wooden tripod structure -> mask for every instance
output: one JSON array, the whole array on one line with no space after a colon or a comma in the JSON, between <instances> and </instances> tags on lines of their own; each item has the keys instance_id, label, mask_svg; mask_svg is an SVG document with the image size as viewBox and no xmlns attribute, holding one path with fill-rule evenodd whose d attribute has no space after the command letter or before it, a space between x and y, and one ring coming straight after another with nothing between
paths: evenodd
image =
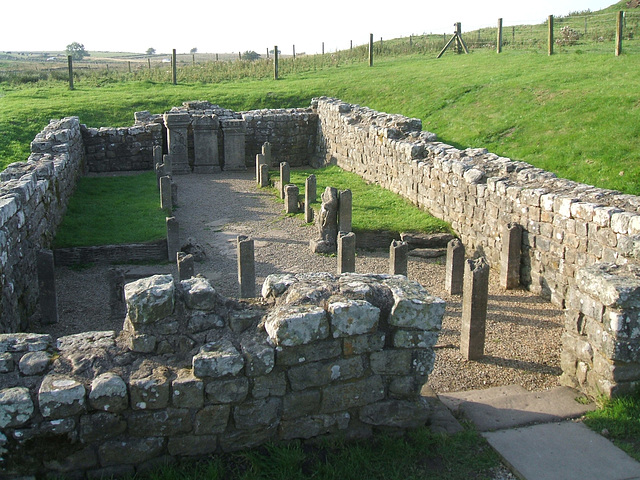
<instances>
[{"instance_id":1,"label":"wooden tripod structure","mask_svg":"<svg viewBox=\"0 0 640 480\"><path fill-rule=\"evenodd\" d=\"M440 58L455 40L456 46L456 50L458 54L461 54L463 49L466 54L470 53L469 52L467 46L462 38L461 31L461 24L462 23L458 22L454 24L456 29L453 35L436 58Z\"/></svg>"}]
</instances>

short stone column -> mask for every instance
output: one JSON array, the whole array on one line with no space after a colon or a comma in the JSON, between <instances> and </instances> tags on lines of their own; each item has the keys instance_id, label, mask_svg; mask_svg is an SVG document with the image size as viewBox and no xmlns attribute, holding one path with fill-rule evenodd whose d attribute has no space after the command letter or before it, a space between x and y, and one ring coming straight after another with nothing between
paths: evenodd
<instances>
[{"instance_id":1,"label":"short stone column","mask_svg":"<svg viewBox=\"0 0 640 480\"><path fill-rule=\"evenodd\" d=\"M299 194L299 189L296 185L292 184L285 185L285 214L291 214L298 213L298 208L299 200L298 202Z\"/></svg>"},{"instance_id":2,"label":"short stone column","mask_svg":"<svg viewBox=\"0 0 640 480\"><path fill-rule=\"evenodd\" d=\"M256 165L256 183L259 184L261 183L261 179L260 174L262 164L266 164L265 158L263 154L256 154L255 167Z\"/></svg>"},{"instance_id":3,"label":"short stone column","mask_svg":"<svg viewBox=\"0 0 640 480\"><path fill-rule=\"evenodd\" d=\"M312 173L305 181L305 222L309 223L313 222L314 218L314 211L311 205L312 203L316 202L317 194L317 180L316 176Z\"/></svg>"},{"instance_id":4,"label":"short stone column","mask_svg":"<svg viewBox=\"0 0 640 480\"><path fill-rule=\"evenodd\" d=\"M260 172L259 177L260 187L268 187L269 185L269 167L267 164L263 164L261 165L260 166Z\"/></svg>"},{"instance_id":5,"label":"short stone column","mask_svg":"<svg viewBox=\"0 0 640 480\"><path fill-rule=\"evenodd\" d=\"M163 165L164 175L172 176L172 156L168 154L164 154L166 155L163 155Z\"/></svg>"},{"instance_id":6,"label":"short stone column","mask_svg":"<svg viewBox=\"0 0 640 480\"><path fill-rule=\"evenodd\" d=\"M272 147L271 143L267 142L265 142L262 146L262 154L264 157L265 162L270 168L272 164Z\"/></svg>"},{"instance_id":7,"label":"short stone column","mask_svg":"<svg viewBox=\"0 0 640 480\"><path fill-rule=\"evenodd\" d=\"M188 160L188 127L191 122L191 118L189 114L183 113L164 113L164 120L167 130L169 156L171 154L171 173L174 175L191 173L191 169Z\"/></svg>"},{"instance_id":8,"label":"short stone column","mask_svg":"<svg viewBox=\"0 0 640 480\"><path fill-rule=\"evenodd\" d=\"M393 240L390 246L389 263L389 274L394 275L402 275L407 276L408 272L408 243L396 240Z\"/></svg>"},{"instance_id":9,"label":"short stone column","mask_svg":"<svg viewBox=\"0 0 640 480\"><path fill-rule=\"evenodd\" d=\"M192 122L194 147L194 173L199 173L206 174L218 172L220 167L218 148L218 133L219 123L216 115L195 115Z\"/></svg>"},{"instance_id":10,"label":"short stone column","mask_svg":"<svg viewBox=\"0 0 640 480\"><path fill-rule=\"evenodd\" d=\"M500 286L505 289L512 289L520 286L520 270L521 256L522 234L522 226L515 223L509 223L503 226L502 233L502 244L500 274Z\"/></svg>"},{"instance_id":11,"label":"short stone column","mask_svg":"<svg viewBox=\"0 0 640 480\"><path fill-rule=\"evenodd\" d=\"M179 279L182 281L190 278L194 276L194 259L193 255L184 253L186 252L179 251L176 256Z\"/></svg>"},{"instance_id":12,"label":"short stone column","mask_svg":"<svg viewBox=\"0 0 640 480\"><path fill-rule=\"evenodd\" d=\"M171 262L177 262L177 252L180 251L179 228L179 223L175 217L166 217L167 235L168 259Z\"/></svg>"},{"instance_id":13,"label":"short stone column","mask_svg":"<svg viewBox=\"0 0 640 480\"><path fill-rule=\"evenodd\" d=\"M162 146L156 145L153 148L152 152L153 152L154 165L161 164L163 163L163 153Z\"/></svg>"},{"instance_id":14,"label":"short stone column","mask_svg":"<svg viewBox=\"0 0 640 480\"><path fill-rule=\"evenodd\" d=\"M156 164L155 165L155 170L156 176L157 188L160 189L160 179L166 175L164 167L164 164L160 163Z\"/></svg>"},{"instance_id":15,"label":"short stone column","mask_svg":"<svg viewBox=\"0 0 640 480\"><path fill-rule=\"evenodd\" d=\"M351 190L346 189L348 190L340 191L339 196L338 229L343 232L348 232L352 231L352 194Z\"/></svg>"},{"instance_id":16,"label":"short stone column","mask_svg":"<svg viewBox=\"0 0 640 480\"><path fill-rule=\"evenodd\" d=\"M245 157L245 148L246 126L245 121L241 119L229 119L221 122L224 147L224 164L223 169L226 171L235 171L246 170Z\"/></svg>"},{"instance_id":17,"label":"short stone column","mask_svg":"<svg viewBox=\"0 0 640 480\"><path fill-rule=\"evenodd\" d=\"M488 299L489 265L483 257L475 260L469 260L465 261L464 286L462 304L462 318L460 348L463 358L467 360L474 360L482 358L484 354L486 319Z\"/></svg>"},{"instance_id":18,"label":"short stone column","mask_svg":"<svg viewBox=\"0 0 640 480\"><path fill-rule=\"evenodd\" d=\"M160 178L160 200L161 208L170 214L172 211L173 206L172 193L171 178L168 176L164 176Z\"/></svg>"},{"instance_id":19,"label":"short stone column","mask_svg":"<svg viewBox=\"0 0 640 480\"><path fill-rule=\"evenodd\" d=\"M255 268L254 241L247 236L241 235L237 237L237 258L238 276L239 292L240 298L254 298L256 295L256 277Z\"/></svg>"},{"instance_id":20,"label":"short stone column","mask_svg":"<svg viewBox=\"0 0 640 480\"><path fill-rule=\"evenodd\" d=\"M459 238L448 241L447 250L445 276L445 290L451 295L460 295L463 291L464 274L465 264L465 247Z\"/></svg>"},{"instance_id":21,"label":"short stone column","mask_svg":"<svg viewBox=\"0 0 640 480\"><path fill-rule=\"evenodd\" d=\"M284 194L285 194L284 190L286 185L290 184L290 165L286 162L280 162L280 198L284 200Z\"/></svg>"},{"instance_id":22,"label":"short stone column","mask_svg":"<svg viewBox=\"0 0 640 480\"><path fill-rule=\"evenodd\" d=\"M338 233L337 242L337 248L338 260L337 273L340 274L350 272L355 272L355 259L356 237L355 233L351 232L341 232Z\"/></svg>"},{"instance_id":23,"label":"short stone column","mask_svg":"<svg viewBox=\"0 0 640 480\"><path fill-rule=\"evenodd\" d=\"M41 250L37 252L36 264L37 262L37 273L39 293L39 301L42 324L53 324L58 322L58 311L57 296L55 282L55 273L54 256L52 250Z\"/></svg>"}]
</instances>

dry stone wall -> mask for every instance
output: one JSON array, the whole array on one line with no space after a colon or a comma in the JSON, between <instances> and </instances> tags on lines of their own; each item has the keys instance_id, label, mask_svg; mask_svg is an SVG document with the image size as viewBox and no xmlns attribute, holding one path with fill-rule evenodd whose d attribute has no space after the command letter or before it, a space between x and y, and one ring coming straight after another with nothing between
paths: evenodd
<instances>
[{"instance_id":1,"label":"dry stone wall","mask_svg":"<svg viewBox=\"0 0 640 480\"><path fill-rule=\"evenodd\" d=\"M522 225L520 282L531 290L568 309L563 359L564 382L609 395L630 389L640 383L640 366L637 351L640 339L635 333L637 292L626 292L634 301L611 303L607 289L587 288L586 284L617 285L637 276L634 269L640 253L640 198L557 178L554 174L489 152L485 149L458 149L437 141L434 134L422 131L420 120L382 113L327 97L315 99L311 104L319 117L317 149L319 164L334 163L402 196L450 223L469 251L484 254L494 269L499 268L505 227L510 224Z\"/></svg>"},{"instance_id":2,"label":"dry stone wall","mask_svg":"<svg viewBox=\"0 0 640 480\"><path fill-rule=\"evenodd\" d=\"M36 256L40 249L49 247L66 209L67 202L84 167L84 147L81 134L81 128L77 116L53 121L31 142L31 154L26 162L12 163L0 175L0 332L15 332L25 329L27 320L37 307L38 295L38 283L36 271Z\"/></svg>"},{"instance_id":3,"label":"dry stone wall","mask_svg":"<svg viewBox=\"0 0 640 480\"><path fill-rule=\"evenodd\" d=\"M377 431L399 431L424 425L431 412L419 393L432 369L435 356L433 348L441 326L445 302L429 295L420 285L401 276L304 274L268 276L262 290L264 302L247 305L220 297L207 280L199 276L177 282L169 275L154 276L125 285L127 312L122 332L91 332L54 339L40 334L0 334L0 465L6 478L20 478L24 475L58 474L70 478L101 478L141 472L180 457L194 457L252 447L268 441L282 441L332 435L361 439Z\"/></svg>"}]
</instances>

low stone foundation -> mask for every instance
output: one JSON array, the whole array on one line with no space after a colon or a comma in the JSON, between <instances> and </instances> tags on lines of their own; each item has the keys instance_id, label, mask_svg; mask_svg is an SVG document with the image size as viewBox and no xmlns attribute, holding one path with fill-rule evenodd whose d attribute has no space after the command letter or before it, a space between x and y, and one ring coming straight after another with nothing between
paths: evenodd
<instances>
[{"instance_id":1,"label":"low stone foundation","mask_svg":"<svg viewBox=\"0 0 640 480\"><path fill-rule=\"evenodd\" d=\"M59 338L55 343L47 334L0 334L0 450L5 478L50 473L76 478L125 475L140 472L179 457L194 457L252 447L267 442L335 435L351 438L367 437L376 431L400 430L423 426L431 414L419 393L434 365L434 350L445 306L443 301L429 295L420 285L401 276L346 274L338 277L328 274L270 275L262 288L264 302L247 305L220 297L206 279L197 276L177 283L171 276L158 275L125 285L127 312L123 332L91 332Z\"/></svg>"}]
</instances>

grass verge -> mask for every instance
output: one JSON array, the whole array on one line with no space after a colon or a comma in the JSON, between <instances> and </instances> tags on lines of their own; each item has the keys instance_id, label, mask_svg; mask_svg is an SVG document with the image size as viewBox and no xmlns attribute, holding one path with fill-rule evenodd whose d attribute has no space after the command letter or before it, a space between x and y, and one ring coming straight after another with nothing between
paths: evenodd
<instances>
[{"instance_id":1,"label":"grass verge","mask_svg":"<svg viewBox=\"0 0 640 480\"><path fill-rule=\"evenodd\" d=\"M55 248L146 242L163 238L166 234L165 215L159 206L155 172L148 172L138 175L111 177L80 177L75 193L70 200L66 214L56 236L54 243Z\"/></svg>"},{"instance_id":2,"label":"grass verge","mask_svg":"<svg viewBox=\"0 0 640 480\"><path fill-rule=\"evenodd\" d=\"M635 394L612 399L604 401L603 406L595 411L587 413L584 423L593 430L599 433L605 431L607 437L613 441L613 443L640 462L640 389L638 389Z\"/></svg>"},{"instance_id":3,"label":"grass verge","mask_svg":"<svg viewBox=\"0 0 640 480\"><path fill-rule=\"evenodd\" d=\"M318 211L321 203L320 196L327 186L335 187L339 190L351 189L353 198L352 223L354 232L365 231L377 231L384 230L398 233L403 232L443 232L451 230L448 224L432 216L398 195L382 188L377 185L368 183L357 175L343 170L336 166L328 166L320 169L297 169L291 170L291 182L299 187L301 194L304 195L305 181L309 175L314 174L317 179L317 202L311 205ZM279 172L275 171L269 173L274 180L279 178Z\"/></svg>"},{"instance_id":4,"label":"grass verge","mask_svg":"<svg viewBox=\"0 0 640 480\"><path fill-rule=\"evenodd\" d=\"M208 461L175 467L169 467L143 478L159 480L223 479L227 480L272 479L292 480L313 478L318 479L362 480L379 479L389 480L430 479L450 480L459 479L491 479L493 470L500 465L497 455L479 434L473 431L465 431L452 436L431 433L427 428L422 428L401 437L383 436L369 440L356 442L327 441L311 444L296 442L278 446L270 444L259 448L232 454L219 455Z\"/></svg>"}]
</instances>

